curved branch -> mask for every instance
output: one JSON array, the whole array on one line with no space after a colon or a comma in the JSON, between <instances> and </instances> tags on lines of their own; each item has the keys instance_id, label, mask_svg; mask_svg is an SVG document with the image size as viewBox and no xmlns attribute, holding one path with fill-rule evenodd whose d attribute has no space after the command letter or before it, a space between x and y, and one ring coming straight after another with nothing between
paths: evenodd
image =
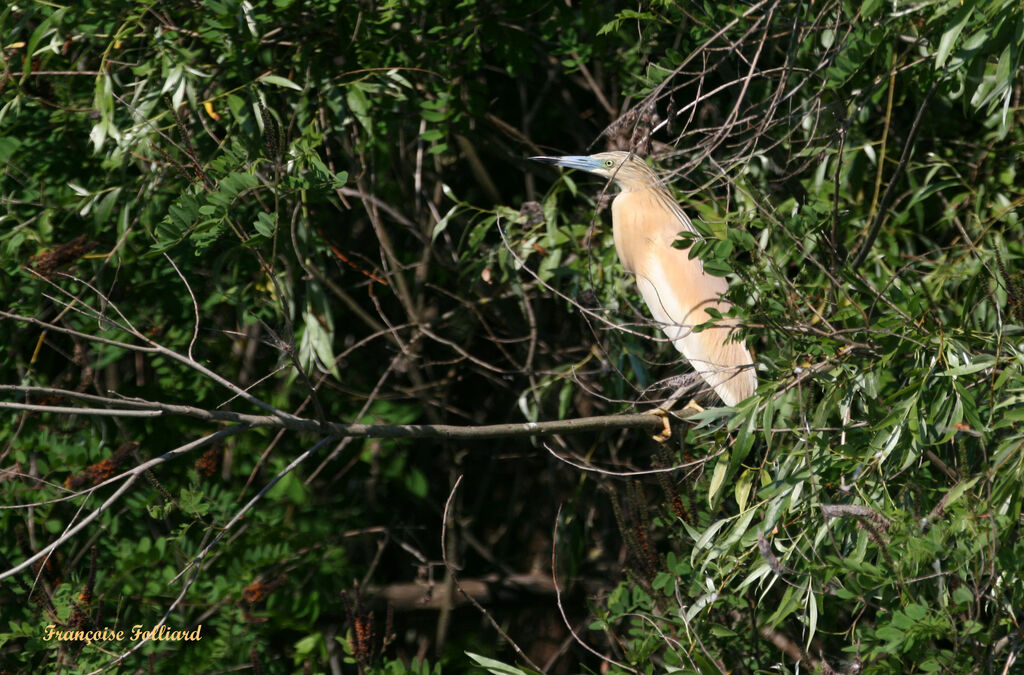
<instances>
[{"instance_id":1,"label":"curved branch","mask_svg":"<svg viewBox=\"0 0 1024 675\"><path fill-rule=\"evenodd\" d=\"M529 437L619 429L641 429L656 432L663 429L662 417L646 413L620 414L548 421L469 426L438 424L383 424L377 425L329 422L322 424L318 421L295 416L257 415L228 411L208 410L191 406L154 402L137 399L109 399L109 403L116 403L120 409L52 406L15 402L0 402L0 410L5 409L91 416L158 417L166 415L177 415L210 422L229 422L251 428L279 428L302 432L324 433L330 437L383 438L437 438L470 440L479 439ZM13 385L0 385L0 391L27 391L35 388ZM71 398L88 398L76 392L64 390L50 390Z\"/></svg>"}]
</instances>

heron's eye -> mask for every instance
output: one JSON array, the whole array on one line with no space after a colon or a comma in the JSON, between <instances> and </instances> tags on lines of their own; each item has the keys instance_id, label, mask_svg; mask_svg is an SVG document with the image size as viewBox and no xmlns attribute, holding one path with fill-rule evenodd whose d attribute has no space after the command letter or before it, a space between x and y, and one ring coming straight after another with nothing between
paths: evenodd
<instances>
[{"instance_id":1,"label":"heron's eye","mask_svg":"<svg viewBox=\"0 0 1024 675\"><path fill-rule=\"evenodd\" d=\"M613 168L615 165L615 161L612 159L607 159L603 161L604 167L609 168Z\"/></svg>"}]
</instances>

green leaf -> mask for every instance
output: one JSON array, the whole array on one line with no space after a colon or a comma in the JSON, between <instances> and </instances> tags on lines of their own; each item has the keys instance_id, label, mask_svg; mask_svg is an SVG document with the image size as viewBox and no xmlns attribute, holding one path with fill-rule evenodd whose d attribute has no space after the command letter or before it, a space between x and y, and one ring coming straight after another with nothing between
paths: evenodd
<instances>
[{"instance_id":1,"label":"green leaf","mask_svg":"<svg viewBox=\"0 0 1024 675\"><path fill-rule=\"evenodd\" d=\"M466 655L489 672L495 675L530 675L530 671L528 671L467 651Z\"/></svg>"},{"instance_id":2,"label":"green leaf","mask_svg":"<svg viewBox=\"0 0 1024 675\"><path fill-rule=\"evenodd\" d=\"M404 475L405 488L413 495L418 498L422 499L427 497L429 489L429 484L425 475L416 468L408 467Z\"/></svg>"},{"instance_id":3,"label":"green leaf","mask_svg":"<svg viewBox=\"0 0 1024 675\"><path fill-rule=\"evenodd\" d=\"M966 587L960 586L953 592L952 597L955 603L960 606L970 606L975 600L973 593Z\"/></svg>"},{"instance_id":4,"label":"green leaf","mask_svg":"<svg viewBox=\"0 0 1024 675\"><path fill-rule=\"evenodd\" d=\"M457 203L451 207L445 214L435 225L431 234L431 242L435 241L438 236L445 231L450 221L451 217L455 214L459 207Z\"/></svg>"},{"instance_id":5,"label":"green leaf","mask_svg":"<svg viewBox=\"0 0 1024 675\"><path fill-rule=\"evenodd\" d=\"M742 512L746 510L755 473L749 470L742 472L736 481L734 489L734 495L738 509Z\"/></svg>"},{"instance_id":6,"label":"green leaf","mask_svg":"<svg viewBox=\"0 0 1024 675\"><path fill-rule=\"evenodd\" d=\"M302 91L302 87L288 79L283 77L271 74L262 75L258 80L264 82L281 87L292 89L298 91Z\"/></svg>"},{"instance_id":7,"label":"green leaf","mask_svg":"<svg viewBox=\"0 0 1024 675\"><path fill-rule=\"evenodd\" d=\"M373 122L370 116L371 103L361 87L357 83L347 88L346 95L346 102L352 113L366 131L372 135L373 133Z\"/></svg>"},{"instance_id":8,"label":"green leaf","mask_svg":"<svg viewBox=\"0 0 1024 675\"><path fill-rule=\"evenodd\" d=\"M810 648L812 641L817 629L818 619L818 605L817 596L808 584L806 596L808 615L808 627L807 636L805 642L805 648Z\"/></svg>"},{"instance_id":9,"label":"green leaf","mask_svg":"<svg viewBox=\"0 0 1024 675\"><path fill-rule=\"evenodd\" d=\"M720 519L707 528L699 537L696 541L693 548L694 553L706 547L714 536L720 531L722 527L728 523L730 519Z\"/></svg>"},{"instance_id":10,"label":"green leaf","mask_svg":"<svg viewBox=\"0 0 1024 675\"><path fill-rule=\"evenodd\" d=\"M940 69L944 66L956 40L967 23L974 10L974 4L968 1L958 12L947 29L943 33L939 41L938 47L935 53L935 63L936 69Z\"/></svg>"},{"instance_id":11,"label":"green leaf","mask_svg":"<svg viewBox=\"0 0 1024 675\"><path fill-rule=\"evenodd\" d=\"M709 506L713 511L721 498L721 493L729 467L730 461L730 453L726 453L720 457L714 468L709 488L708 499Z\"/></svg>"},{"instance_id":12,"label":"green leaf","mask_svg":"<svg viewBox=\"0 0 1024 675\"><path fill-rule=\"evenodd\" d=\"M29 58L23 58L23 75L26 77L31 73L38 46L42 39L49 36L56 31L54 24L58 24L62 21L65 14L69 9L68 7L61 7L42 20L32 33L27 42L25 51Z\"/></svg>"},{"instance_id":13,"label":"green leaf","mask_svg":"<svg viewBox=\"0 0 1024 675\"><path fill-rule=\"evenodd\" d=\"M891 625L885 625L880 627L876 631L876 636L881 639L894 643L903 641L905 634L905 632Z\"/></svg>"},{"instance_id":14,"label":"green leaf","mask_svg":"<svg viewBox=\"0 0 1024 675\"><path fill-rule=\"evenodd\" d=\"M713 276L724 277L732 273L732 269L727 261L715 259L703 259L703 268L706 273Z\"/></svg>"},{"instance_id":15,"label":"green leaf","mask_svg":"<svg viewBox=\"0 0 1024 675\"><path fill-rule=\"evenodd\" d=\"M274 217L270 213L260 212L257 216L257 218L253 225L255 230L261 235L268 238L273 238L275 229Z\"/></svg>"}]
</instances>

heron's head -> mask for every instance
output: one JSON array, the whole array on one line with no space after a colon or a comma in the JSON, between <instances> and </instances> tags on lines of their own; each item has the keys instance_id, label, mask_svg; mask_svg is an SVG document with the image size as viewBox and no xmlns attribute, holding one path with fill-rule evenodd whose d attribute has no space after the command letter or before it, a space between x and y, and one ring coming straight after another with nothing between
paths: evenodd
<instances>
[{"instance_id":1,"label":"heron's head","mask_svg":"<svg viewBox=\"0 0 1024 675\"><path fill-rule=\"evenodd\" d=\"M653 187L658 184L657 176L649 166L637 155L621 151L610 151L587 156L572 156L550 157L546 156L530 157L531 160L589 172L615 180L619 187L625 190Z\"/></svg>"}]
</instances>

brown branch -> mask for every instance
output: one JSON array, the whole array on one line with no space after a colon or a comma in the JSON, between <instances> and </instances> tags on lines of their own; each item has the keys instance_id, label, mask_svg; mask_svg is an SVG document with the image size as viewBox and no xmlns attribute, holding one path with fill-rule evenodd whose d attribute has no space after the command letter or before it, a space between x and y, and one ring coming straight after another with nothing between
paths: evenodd
<instances>
[{"instance_id":1,"label":"brown branch","mask_svg":"<svg viewBox=\"0 0 1024 675\"><path fill-rule=\"evenodd\" d=\"M660 476L667 473L673 473L683 469L690 469L694 467L703 465L725 453L725 448L702 458L681 464L642 470L620 471L613 471L594 466L580 461L573 461L555 452L547 443L542 443L543 447L556 459L579 470L615 477L633 477L652 474Z\"/></svg>"},{"instance_id":2,"label":"brown branch","mask_svg":"<svg viewBox=\"0 0 1024 675\"><path fill-rule=\"evenodd\" d=\"M476 608L484 615L495 629L512 647L518 655L532 668L539 671L538 667L509 635L505 632L499 624L474 596L467 592L459 581L454 567L449 561L447 553L447 526L450 506L462 480L462 474L456 480L446 501L442 517L441 546L443 562L456 589ZM442 599L442 612L446 609L450 610L453 598L449 596Z\"/></svg>"},{"instance_id":3,"label":"brown branch","mask_svg":"<svg viewBox=\"0 0 1024 675\"><path fill-rule=\"evenodd\" d=\"M456 606L470 603L469 598L483 604L490 604L506 600L523 601L523 596L544 597L554 597L554 586L550 577L535 573L506 576L497 574L492 574L477 578L460 579L458 583L459 589L465 597L446 599L437 592L437 585L424 582L408 582L394 583L378 587L371 586L364 589L370 601L386 603L399 611L410 611L426 609L439 610L446 601Z\"/></svg>"},{"instance_id":4,"label":"brown branch","mask_svg":"<svg viewBox=\"0 0 1024 675\"><path fill-rule=\"evenodd\" d=\"M98 402L120 406L116 409L96 407L49 406L9 401L0 402L0 409L4 409L91 416L153 417L167 415L177 415L210 422L228 422L252 428L279 428L302 432L323 433L331 437L382 438L437 438L471 440L479 439L545 436L570 433L581 433L617 429L641 429L654 432L662 430L663 424L661 417L646 413L622 414L548 421L469 426L438 424L375 425L326 422L295 416L257 415L230 411L210 410L190 406L134 399L106 398L67 390L15 385L0 385L0 392L47 393L74 399Z\"/></svg>"},{"instance_id":5,"label":"brown branch","mask_svg":"<svg viewBox=\"0 0 1024 675\"><path fill-rule=\"evenodd\" d=\"M856 270L863 262L871 248L885 218L889 204L894 194L894 189L905 169L911 155L922 118L933 96L943 80L937 80L926 95L909 130L897 168L889 179L887 187L878 206L878 210L866 236L850 266L852 270Z\"/></svg>"},{"instance_id":6,"label":"brown branch","mask_svg":"<svg viewBox=\"0 0 1024 675\"><path fill-rule=\"evenodd\" d=\"M561 505L556 515L552 539L551 571L556 597L556 603L563 621L576 643L606 663L617 667L622 670L637 674L639 671L602 654L585 642L582 639L573 627L567 616L561 601L561 589L558 582L557 573L557 548L559 540L558 533L558 524L561 514Z\"/></svg>"}]
</instances>

